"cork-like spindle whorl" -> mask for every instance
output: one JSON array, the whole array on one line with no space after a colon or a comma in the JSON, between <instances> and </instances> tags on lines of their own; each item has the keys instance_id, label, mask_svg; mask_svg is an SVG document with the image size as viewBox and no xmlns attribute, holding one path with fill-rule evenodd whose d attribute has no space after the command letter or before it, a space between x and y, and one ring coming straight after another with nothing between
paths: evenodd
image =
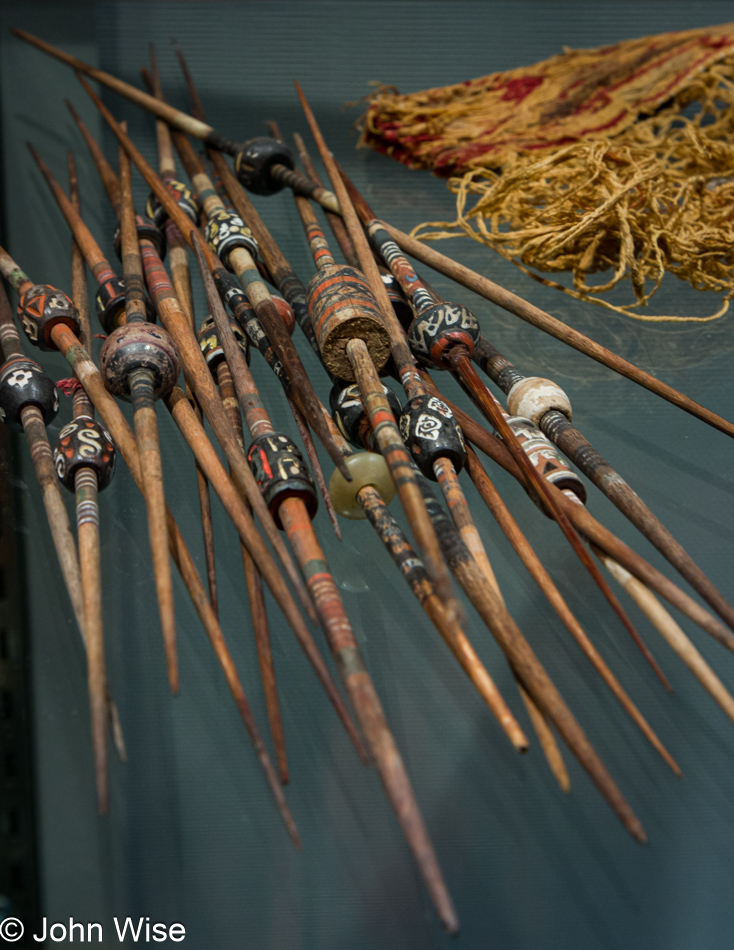
<instances>
[{"instance_id":1,"label":"cork-like spindle whorl","mask_svg":"<svg viewBox=\"0 0 734 950\"><path fill-rule=\"evenodd\" d=\"M361 339L365 344L377 372L383 369L390 355L390 337L379 310L379 306L365 277L352 267L333 265L318 271L310 280L307 289L309 313L325 365L334 376L351 382L355 381L354 372L346 348L351 339Z\"/></svg>"}]
</instances>

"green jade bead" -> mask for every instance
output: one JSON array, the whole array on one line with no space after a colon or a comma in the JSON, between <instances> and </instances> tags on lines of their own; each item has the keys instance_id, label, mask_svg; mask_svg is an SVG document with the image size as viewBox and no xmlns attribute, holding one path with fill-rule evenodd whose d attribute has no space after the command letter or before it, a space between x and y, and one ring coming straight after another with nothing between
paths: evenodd
<instances>
[{"instance_id":1,"label":"green jade bead","mask_svg":"<svg viewBox=\"0 0 734 950\"><path fill-rule=\"evenodd\" d=\"M390 504L395 494L395 486L384 458L380 454L368 452L359 452L345 458L346 465L352 477L352 481L348 483L338 469L334 470L329 482L329 493L337 514L351 520L362 520L367 517L357 498L359 491L366 486L372 486L378 491L386 505Z\"/></svg>"}]
</instances>

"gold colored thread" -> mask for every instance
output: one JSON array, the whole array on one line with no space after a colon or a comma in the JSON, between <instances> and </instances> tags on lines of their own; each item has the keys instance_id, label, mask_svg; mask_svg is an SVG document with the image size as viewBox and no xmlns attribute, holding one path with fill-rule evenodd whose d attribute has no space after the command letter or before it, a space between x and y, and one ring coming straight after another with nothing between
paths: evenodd
<instances>
[{"instance_id":1,"label":"gold colored thread","mask_svg":"<svg viewBox=\"0 0 734 950\"><path fill-rule=\"evenodd\" d=\"M642 118L612 137L586 136L551 153L548 149L525 152L507 149L468 160L465 172L449 179L448 188L457 196L456 220L425 222L410 233L421 240L441 240L465 235L492 248L537 282L643 322L703 323L717 320L727 312L734 289L734 56L728 55L696 75L656 114ZM666 272L700 290L724 294L719 307L708 316L651 315L642 313L659 289ZM461 122L442 122L438 134L447 152L481 133L486 114L466 115L466 103L448 98L440 104L445 114L462 113ZM399 97L401 132L426 130L425 94ZM629 281L635 300L621 306L599 297ZM395 96L381 88L372 99L371 109L388 107ZM570 272L573 286L565 286L542 274ZM590 274L605 273L604 281L589 283ZM415 116L410 113L410 98L416 98Z\"/></svg>"}]
</instances>

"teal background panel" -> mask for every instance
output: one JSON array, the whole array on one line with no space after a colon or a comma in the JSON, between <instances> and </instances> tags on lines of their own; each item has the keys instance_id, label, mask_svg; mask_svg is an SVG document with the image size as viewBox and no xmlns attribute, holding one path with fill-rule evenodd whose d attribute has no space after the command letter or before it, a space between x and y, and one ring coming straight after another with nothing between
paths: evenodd
<instances>
[{"instance_id":1,"label":"teal background panel","mask_svg":"<svg viewBox=\"0 0 734 950\"><path fill-rule=\"evenodd\" d=\"M225 950L427 950L448 946L373 769L363 769L281 615L268 603L291 774L287 796L305 843L301 855L292 850L207 640L178 577L174 575L182 687L176 700L167 691L142 501L123 464L101 500L106 648L110 682L123 719L129 754L126 766L111 758L111 814L96 818L83 653L53 552L28 453L23 455L16 525L26 550L25 591L32 628L36 766L43 910L50 920L100 920L114 946L113 916L183 922L189 947ZM650 845L635 846L570 754L571 795L560 794L536 745L518 757L409 592L367 523L343 523L344 541L337 542L322 509L314 521L406 764L463 926L456 945L469 950L650 950L716 950L728 944L734 923L734 848L732 815L734 727L633 606L625 604L675 687L666 695L556 529L503 472L489 472L584 627L685 772L675 779L600 682L515 557L468 480L462 479L509 608L647 829ZM169 39L175 37L188 58L211 124L233 140L265 133L267 119L276 119L285 135L307 131L291 82L300 79L332 149L376 210L400 228L453 217L454 201L442 181L355 146L356 109L342 110L380 80L411 92L533 62L571 46L587 48L653 32L726 22L731 4L717 2L515 3L146 2L5 3L0 8L4 243L32 278L70 289L69 232L23 143L30 139L64 183L68 148L77 156L85 219L111 260L114 220L86 150L62 102L69 97L115 163L117 147L69 70L10 36L8 26L22 27L135 84L155 37L164 88L172 103L186 109L187 99ZM475 309L486 335L527 374L551 375L570 395L577 425L630 482L724 593L732 599L732 443L709 427L438 275L428 274L438 291ZM490 252L464 239L440 247L727 417L732 417L732 317L704 325L643 325L545 289ZM213 501L222 626L263 734L267 723L235 534L217 500ZM159 411L167 497L202 574L204 569L193 461L163 406ZM291 195L282 193L255 203L302 279L313 271ZM531 729L501 653L467 602L467 632L526 729ZM154 126L148 114L105 90L102 96L150 161L155 161ZM591 491L591 511L671 578L672 569L598 492ZM655 313L708 314L715 301L670 278L654 302ZM277 427L294 432L283 395L256 353L252 369ZM685 630L729 686L734 685L734 659L684 619ZM298 334L296 344L323 400L330 385ZM54 379L69 375L59 354L40 355ZM52 441L71 414L69 400L50 430ZM443 375L446 393L467 407L459 388ZM147 190L134 174L135 200L142 206ZM203 291L195 280L197 316L205 314Z\"/></svg>"}]
</instances>

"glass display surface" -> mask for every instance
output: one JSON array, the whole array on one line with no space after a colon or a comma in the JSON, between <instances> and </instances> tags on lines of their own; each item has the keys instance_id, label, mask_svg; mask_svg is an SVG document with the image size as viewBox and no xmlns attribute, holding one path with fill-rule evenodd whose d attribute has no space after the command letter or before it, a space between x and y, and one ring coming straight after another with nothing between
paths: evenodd
<instances>
[{"instance_id":1,"label":"glass display surface","mask_svg":"<svg viewBox=\"0 0 734 950\"><path fill-rule=\"evenodd\" d=\"M304 840L301 854L292 848L214 655L178 575L174 573L182 693L174 699L168 691L142 499L122 462L111 487L100 497L105 637L109 678L125 731L129 759L123 766L110 750L111 806L108 818L96 817L84 658L25 442L15 441L22 460L14 528L22 536L31 645L37 812L42 906L48 921L101 921L107 946L117 946L114 917L185 925L185 946L223 950L426 950L448 945L374 769L363 767L273 599L266 597L292 779L285 793ZM734 874L734 726L629 600L623 602L674 687L667 695L561 535L509 476L488 462L488 471L579 620L685 773L681 781L670 772L598 678L518 560L468 479L461 479L509 608L647 830L649 845L634 844L565 746L572 791L559 792L536 741L503 655L466 600L466 632L532 740L528 755L518 756L420 608L367 522L343 522L339 543L321 506L314 522L408 770L462 924L457 948L509 950L718 950L732 940ZM23 143L30 140L65 186L67 148L77 158L84 218L111 261L115 221L88 153L62 101L71 100L116 167L117 146L71 71L8 34L17 25L134 84L155 40L164 91L174 106L189 108L171 40L175 37L187 58L211 125L234 141L266 133L273 118L289 141L297 130L316 154L291 81L301 81L330 147L377 213L401 229L454 216L454 198L441 180L355 146L358 108L343 110L379 81L413 92L543 60L566 47L591 47L656 32L722 23L733 18L727 2L510 3L6 2L0 5L0 90L2 97L3 243L31 278L71 290L70 232ZM491 341L525 373L553 377L570 395L576 424L634 487L727 598L734 599L732 443L726 436L439 275L419 268L440 293L473 309ZM725 417L733 418L732 315L710 324L641 324L542 287L485 247L460 238L438 248L540 306ZM213 505L221 625L262 733L272 749L236 534L216 498ZM205 570L193 458L163 405L158 407L166 496L203 578ZM314 271L291 194L288 190L253 202L304 283ZM103 88L102 98L152 164L156 161L154 120L139 108ZM589 510L668 576L675 571L591 485ZM669 276L653 302L655 313L710 314L713 300ZM281 388L256 352L252 371L276 425L300 443ZM727 686L734 688L734 658L690 622L675 616ZM330 383L297 329L294 339L320 397L327 402ZM59 353L35 354L54 380L71 375ZM474 413L458 385L444 373L439 382L452 399ZM67 398L49 432L52 443L72 414ZM199 277L194 286L198 322L207 314ZM135 202L142 209L148 190L133 171ZM322 633L313 634L337 677ZM327 479L333 465L318 448ZM405 527L397 501L390 510Z\"/></svg>"}]
</instances>

